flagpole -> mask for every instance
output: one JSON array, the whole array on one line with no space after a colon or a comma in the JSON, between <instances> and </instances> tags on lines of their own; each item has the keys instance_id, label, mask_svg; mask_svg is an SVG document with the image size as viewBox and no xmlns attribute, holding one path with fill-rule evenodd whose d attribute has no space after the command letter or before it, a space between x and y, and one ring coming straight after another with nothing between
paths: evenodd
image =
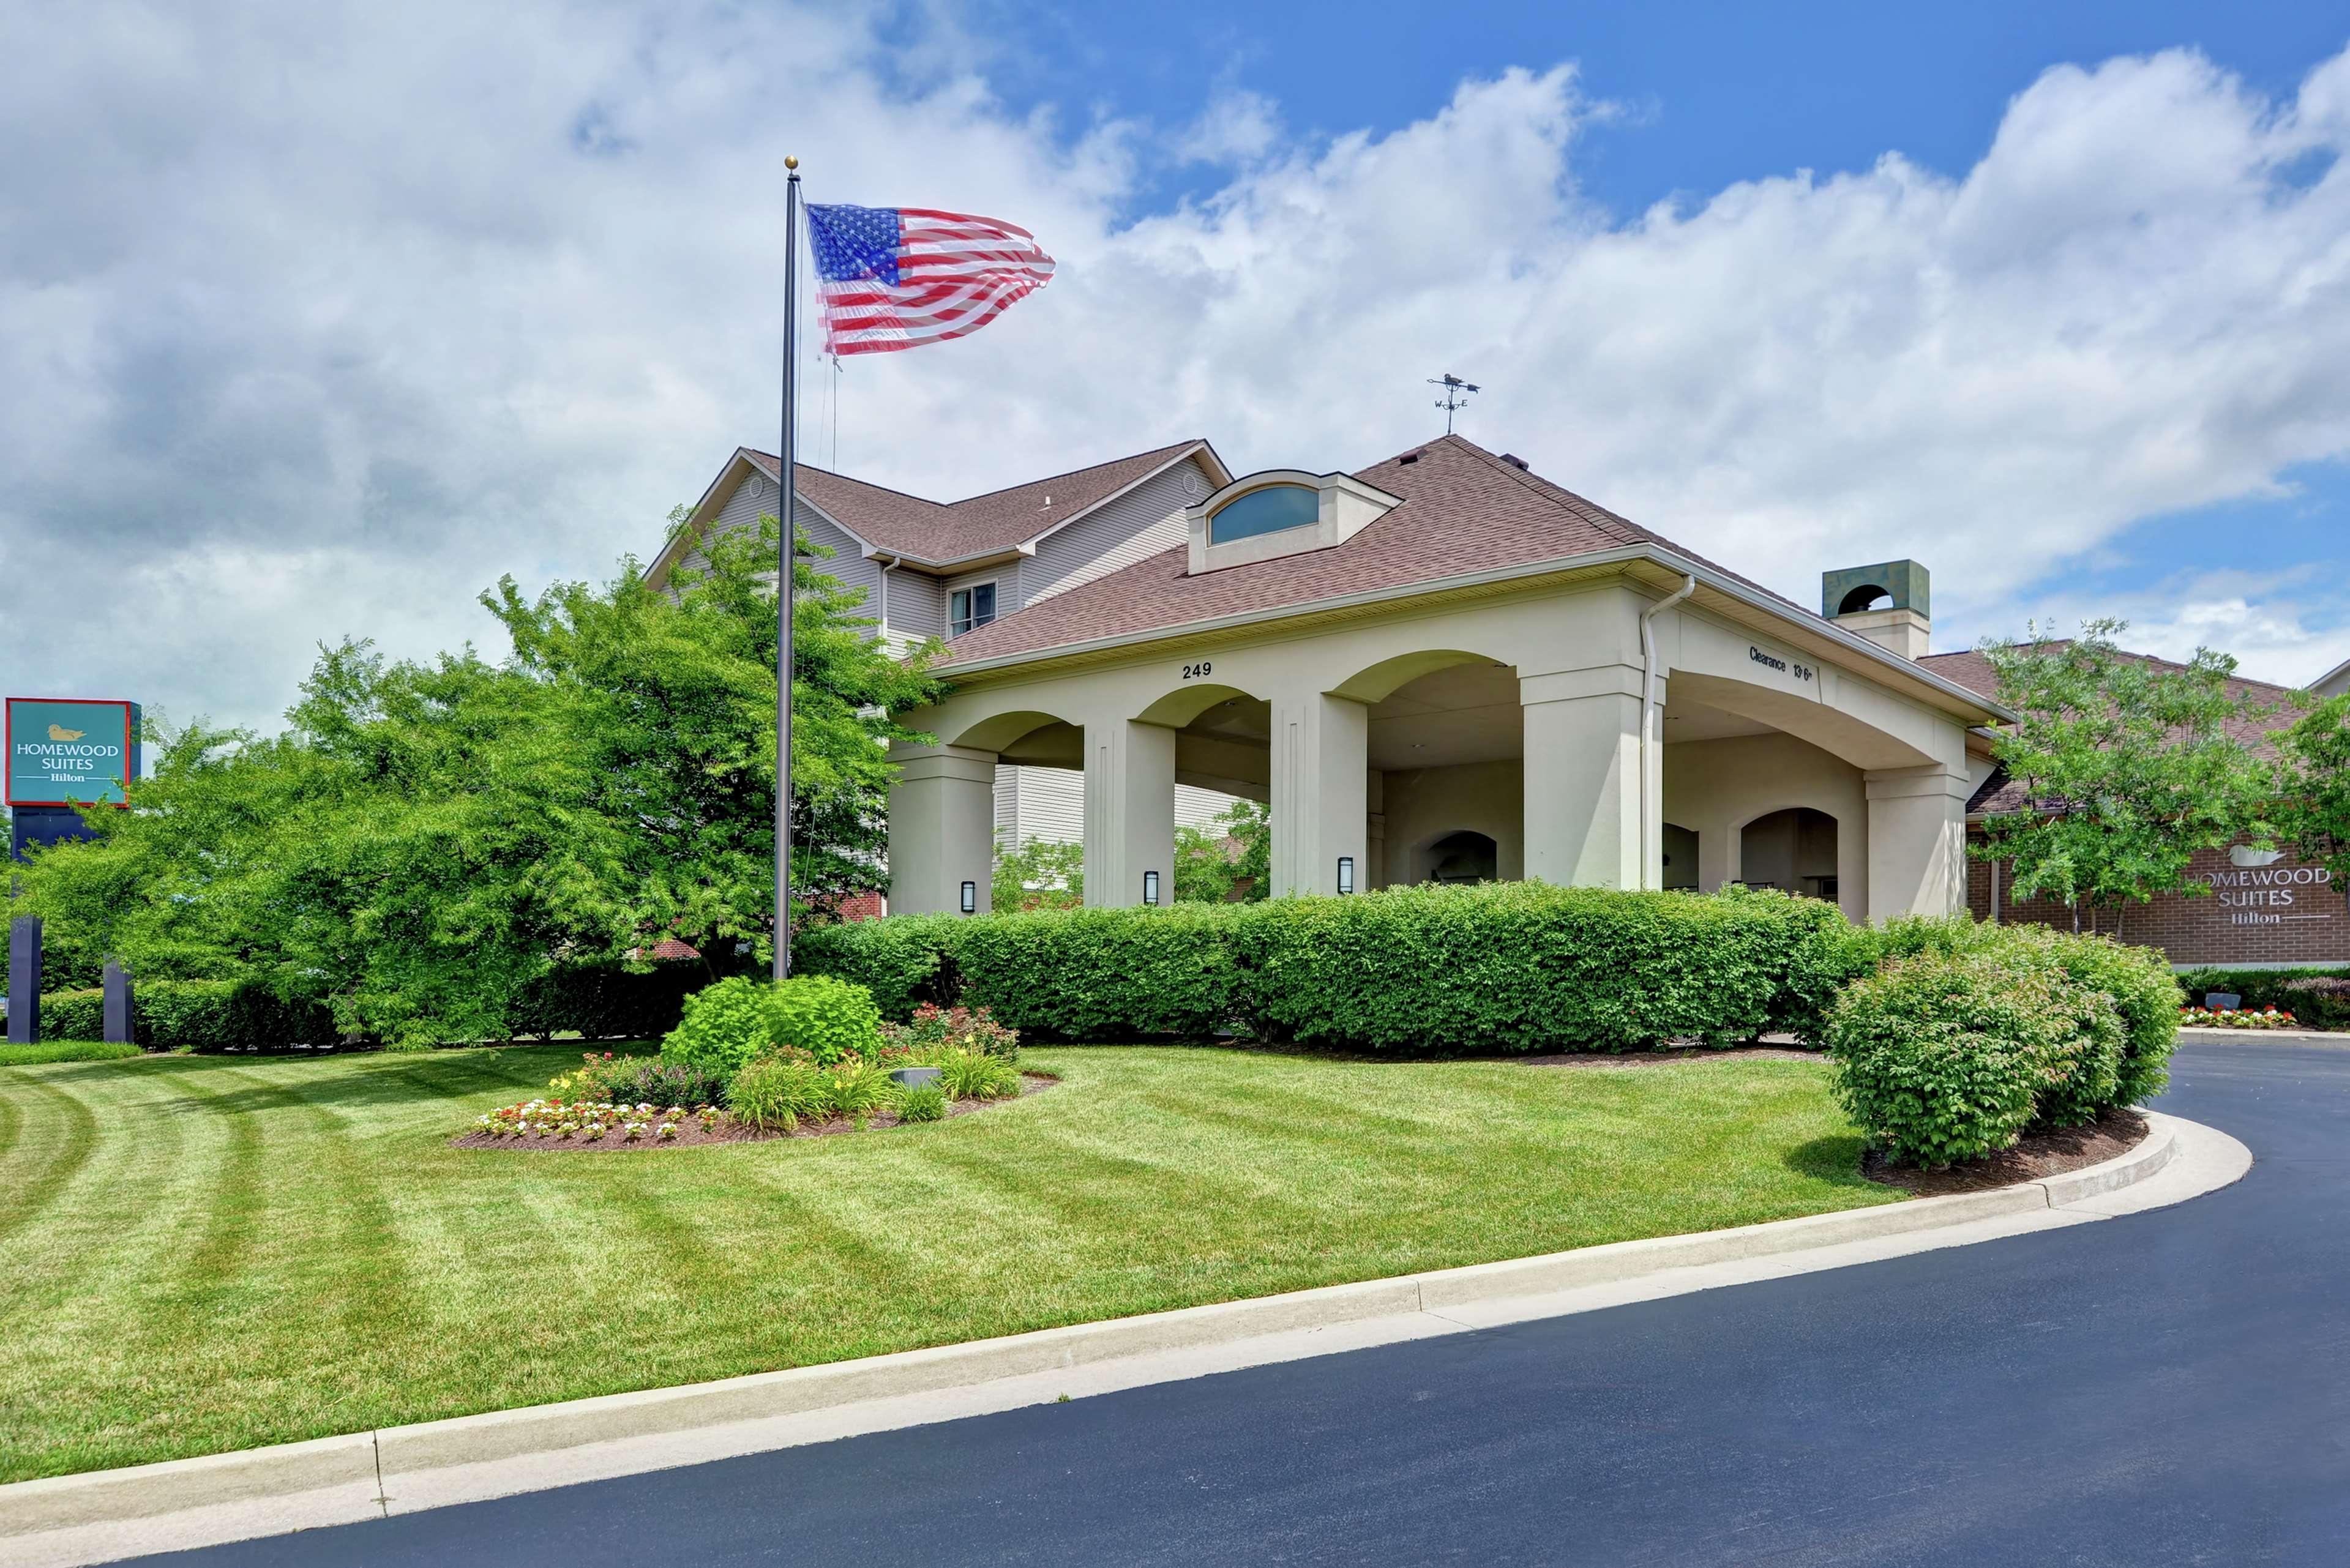
<instances>
[{"instance_id":1,"label":"flagpole","mask_svg":"<svg viewBox=\"0 0 2350 1568\"><path fill-rule=\"evenodd\" d=\"M796 157L787 156L785 273L779 490L777 708L777 782L775 815L775 887L773 979L782 981L790 973L791 711L792 705L795 542L796 246L800 179Z\"/></svg>"}]
</instances>

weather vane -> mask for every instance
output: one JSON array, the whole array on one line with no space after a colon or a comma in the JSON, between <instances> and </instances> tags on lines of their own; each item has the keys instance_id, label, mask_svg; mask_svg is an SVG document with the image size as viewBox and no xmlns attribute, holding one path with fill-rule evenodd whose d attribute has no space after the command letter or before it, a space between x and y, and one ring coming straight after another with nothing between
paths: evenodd
<instances>
[{"instance_id":1,"label":"weather vane","mask_svg":"<svg viewBox=\"0 0 2350 1568\"><path fill-rule=\"evenodd\" d=\"M1453 421L1455 411L1466 405L1467 396L1480 391L1478 385L1466 382L1449 371L1440 379L1432 379L1427 383L1445 388L1444 396L1433 405L1443 410L1447 415L1446 435L1453 434Z\"/></svg>"}]
</instances>

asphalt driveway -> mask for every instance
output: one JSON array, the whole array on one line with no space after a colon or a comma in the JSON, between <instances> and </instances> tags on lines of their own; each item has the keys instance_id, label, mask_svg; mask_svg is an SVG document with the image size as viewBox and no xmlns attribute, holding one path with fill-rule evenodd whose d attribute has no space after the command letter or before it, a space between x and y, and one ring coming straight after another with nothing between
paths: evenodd
<instances>
[{"instance_id":1,"label":"asphalt driveway","mask_svg":"<svg viewBox=\"0 0 2350 1568\"><path fill-rule=\"evenodd\" d=\"M2169 1210L1856 1267L1414 1343L147 1561L248 1564L2061 1564L2350 1563L2350 1048L2233 1043L2181 1047L2163 1108L2221 1127L2250 1145L2257 1163L2241 1183Z\"/></svg>"}]
</instances>

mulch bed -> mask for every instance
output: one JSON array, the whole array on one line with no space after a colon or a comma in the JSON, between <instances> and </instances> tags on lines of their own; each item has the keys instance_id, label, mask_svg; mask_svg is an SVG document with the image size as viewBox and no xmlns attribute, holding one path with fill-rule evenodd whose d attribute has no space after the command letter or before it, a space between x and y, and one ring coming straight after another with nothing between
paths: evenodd
<instances>
[{"instance_id":1,"label":"mulch bed","mask_svg":"<svg viewBox=\"0 0 2350 1568\"><path fill-rule=\"evenodd\" d=\"M1935 1196L1987 1190L2078 1170L2126 1154L2146 1137L2150 1127L2143 1116L2131 1109L2116 1109L2083 1127L2029 1133L2014 1147L1987 1158L1937 1171L1887 1165L1881 1154L1871 1150L1863 1157L1862 1172L1868 1179L1901 1189L1917 1196Z\"/></svg>"},{"instance_id":2,"label":"mulch bed","mask_svg":"<svg viewBox=\"0 0 2350 1568\"><path fill-rule=\"evenodd\" d=\"M833 1136L860 1131L850 1118L839 1116L822 1122L803 1120L795 1131L756 1129L722 1116L712 1130L705 1132L698 1119L689 1116L679 1122L675 1137L663 1141L646 1133L632 1142L609 1132L601 1139L590 1140L576 1135L568 1139L545 1136L506 1137L479 1129L452 1139L452 1147L561 1152L619 1152ZM948 1102L945 1114L949 1119L983 1111L1011 1101L964 1099ZM1023 1073L1022 1098L1057 1085L1059 1080L1050 1075ZM899 1125L893 1114L879 1112L869 1117L863 1131L880 1130Z\"/></svg>"}]
</instances>

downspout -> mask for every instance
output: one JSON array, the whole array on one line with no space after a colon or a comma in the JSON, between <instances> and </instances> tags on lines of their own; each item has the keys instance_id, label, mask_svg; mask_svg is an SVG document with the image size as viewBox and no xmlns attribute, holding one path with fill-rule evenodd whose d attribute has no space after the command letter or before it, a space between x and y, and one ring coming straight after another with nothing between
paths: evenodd
<instances>
[{"instance_id":1,"label":"downspout","mask_svg":"<svg viewBox=\"0 0 2350 1568\"><path fill-rule=\"evenodd\" d=\"M1698 584L1693 575L1685 575L1681 587L1641 613L1640 627L1644 665L1642 709L1639 740L1639 823L1640 887L1647 889L1651 874L1647 852L1652 835L1648 819L1657 677L1657 656L1653 626L1654 617L1692 597ZM1660 771L1658 775L1658 793L1661 793Z\"/></svg>"},{"instance_id":2,"label":"downspout","mask_svg":"<svg viewBox=\"0 0 2350 1568\"><path fill-rule=\"evenodd\" d=\"M887 652L889 630L888 582L889 573L902 563L902 556L893 559L881 567L879 577L879 633Z\"/></svg>"}]
</instances>

